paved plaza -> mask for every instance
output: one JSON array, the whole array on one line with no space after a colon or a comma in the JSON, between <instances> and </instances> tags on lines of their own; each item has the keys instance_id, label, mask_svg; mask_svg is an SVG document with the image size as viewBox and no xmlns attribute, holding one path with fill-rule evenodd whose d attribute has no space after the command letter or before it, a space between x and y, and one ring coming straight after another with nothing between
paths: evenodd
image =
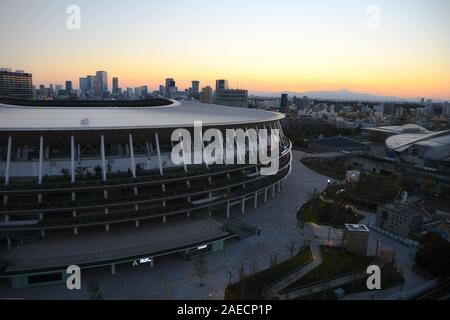
<instances>
[{"instance_id":1,"label":"paved plaza","mask_svg":"<svg viewBox=\"0 0 450 320\"><path fill-rule=\"evenodd\" d=\"M301 232L297 226L296 213L299 207L307 201L310 193L316 189L321 190L325 188L328 179L310 170L300 163L302 153L293 150L293 170L284 190L264 206L261 201L258 209L253 209L248 203L246 215L241 215L238 208L234 208L233 218L263 229L260 237L256 236L242 240L232 240L226 243L224 251L206 256L209 272L201 288L200 280L195 270L195 260L186 262L177 256L166 257L155 261L154 269L144 266L134 269L128 265L118 266L116 275L112 276L109 269L98 269L85 272L82 279L83 289L79 291L69 291L62 285L13 290L9 289L8 283L2 282L0 289L0 298L71 299L84 299L88 297L85 289L90 280L96 280L100 284L105 299L223 299L224 291L230 280L235 281L239 278L239 270L242 263L247 274L269 267L270 258L276 255L279 262L288 258L289 253L287 247L289 243L295 242L297 247L303 245L304 240Z\"/></svg>"}]
</instances>

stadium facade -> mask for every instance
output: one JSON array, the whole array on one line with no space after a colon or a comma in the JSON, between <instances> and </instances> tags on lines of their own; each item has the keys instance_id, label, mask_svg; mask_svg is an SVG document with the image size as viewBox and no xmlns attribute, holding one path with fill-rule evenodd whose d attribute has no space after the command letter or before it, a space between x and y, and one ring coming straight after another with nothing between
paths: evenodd
<instances>
[{"instance_id":1,"label":"stadium facade","mask_svg":"<svg viewBox=\"0 0 450 320\"><path fill-rule=\"evenodd\" d=\"M1 180L0 241L2 249L0 256L1 276L13 279L13 287L23 287L64 280L64 269L70 265L79 265L82 269L110 265L114 274L116 265L123 263L149 263L159 256L174 253L181 253L188 256L204 251L220 250L225 240L239 235L240 229L228 220L232 209L243 214L249 206L256 207L281 191L291 171L291 143L283 133L281 126L282 114L258 110L224 107L185 101L181 102L159 99L130 103L116 102L32 102L4 101L0 105L0 168ZM204 131L214 128L224 132L228 129L280 130L279 170L275 175L261 176L261 168L271 164L217 165L201 164L178 166L171 161L171 133L176 129L183 128L193 132L195 121L202 121ZM214 226L206 222L216 218ZM218 229L217 221L223 221Z\"/></svg>"}]
</instances>

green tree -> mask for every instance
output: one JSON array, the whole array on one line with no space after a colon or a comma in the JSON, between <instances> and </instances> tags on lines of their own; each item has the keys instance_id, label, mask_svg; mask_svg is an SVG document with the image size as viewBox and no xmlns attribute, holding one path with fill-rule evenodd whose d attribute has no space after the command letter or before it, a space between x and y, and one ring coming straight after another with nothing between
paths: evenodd
<instances>
[{"instance_id":1,"label":"green tree","mask_svg":"<svg viewBox=\"0 0 450 320\"><path fill-rule=\"evenodd\" d=\"M421 243L421 247L417 253L415 258L416 264L421 269L425 270L433 276L441 277L445 278L450 276L450 244L444 239L436 233L428 233L423 239Z\"/></svg>"}]
</instances>

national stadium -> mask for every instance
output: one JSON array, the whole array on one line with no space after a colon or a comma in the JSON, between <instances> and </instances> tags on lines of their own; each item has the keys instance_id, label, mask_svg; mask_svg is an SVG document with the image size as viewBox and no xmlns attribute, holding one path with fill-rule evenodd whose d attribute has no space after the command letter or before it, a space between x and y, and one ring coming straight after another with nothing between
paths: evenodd
<instances>
[{"instance_id":1,"label":"national stadium","mask_svg":"<svg viewBox=\"0 0 450 320\"><path fill-rule=\"evenodd\" d=\"M291 170L291 143L283 133L281 125L284 115L274 112L243 108L225 107L188 101L157 99L132 101L31 101L0 98L0 278L9 279L13 288L27 287L65 281L67 266L76 265L82 269L109 268L114 275L118 265L127 265L131 267L157 266L159 257L176 254L186 259L199 254L223 250L226 240L240 239L255 233L255 227L242 225L233 220L233 215L245 214L246 210L263 205L282 190ZM204 132L211 128L220 130L225 135L226 129L263 130L279 132L279 169L275 175L262 175L261 170L271 164L259 162L252 164L202 164L176 165L170 156L174 147L171 137L173 130L184 129L194 133L194 123L200 121ZM251 149L246 148L246 157L250 157Z\"/></svg>"}]
</instances>

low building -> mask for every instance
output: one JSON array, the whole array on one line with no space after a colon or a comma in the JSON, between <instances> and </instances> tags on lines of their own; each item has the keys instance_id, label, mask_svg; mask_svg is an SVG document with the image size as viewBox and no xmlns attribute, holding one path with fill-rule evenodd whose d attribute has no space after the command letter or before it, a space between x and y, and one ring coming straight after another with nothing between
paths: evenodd
<instances>
[{"instance_id":1,"label":"low building","mask_svg":"<svg viewBox=\"0 0 450 320\"><path fill-rule=\"evenodd\" d=\"M248 91L246 90L238 90L226 89L228 90L224 90L216 91L215 96L215 104L219 105L235 107L247 108L248 106Z\"/></svg>"},{"instance_id":2,"label":"low building","mask_svg":"<svg viewBox=\"0 0 450 320\"><path fill-rule=\"evenodd\" d=\"M346 224L344 231L344 238L346 245L347 251L360 255L367 256L370 231L368 227L364 225L354 224Z\"/></svg>"},{"instance_id":3,"label":"low building","mask_svg":"<svg viewBox=\"0 0 450 320\"><path fill-rule=\"evenodd\" d=\"M376 226L390 232L400 236L406 239L411 233L421 231L423 224L423 216L420 212L413 208L407 206L396 204L387 204L389 205L379 206L377 212Z\"/></svg>"}]
</instances>

